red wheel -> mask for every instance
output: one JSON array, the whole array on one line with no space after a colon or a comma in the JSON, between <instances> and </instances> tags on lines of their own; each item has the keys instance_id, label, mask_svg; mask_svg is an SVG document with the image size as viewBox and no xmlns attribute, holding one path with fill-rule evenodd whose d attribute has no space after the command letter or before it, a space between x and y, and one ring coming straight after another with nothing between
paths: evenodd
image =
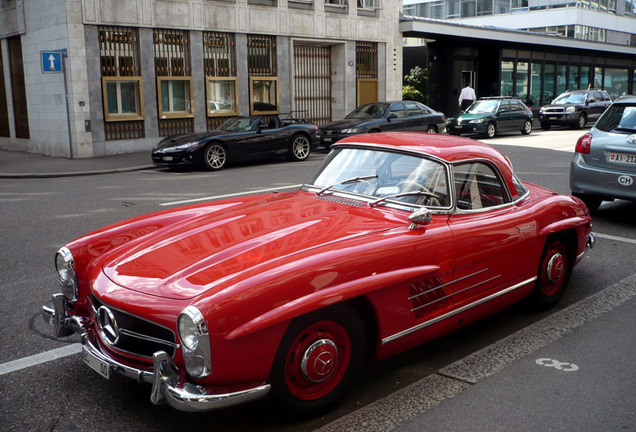
<instances>
[{"instance_id":1,"label":"red wheel","mask_svg":"<svg viewBox=\"0 0 636 432\"><path fill-rule=\"evenodd\" d=\"M539 267L536 284L533 293L533 299L537 306L546 308L555 305L563 295L569 281L572 265L570 258L570 254L567 243L562 238L550 238L547 242L542 255Z\"/></svg>"},{"instance_id":2,"label":"red wheel","mask_svg":"<svg viewBox=\"0 0 636 432\"><path fill-rule=\"evenodd\" d=\"M280 345L271 376L273 396L287 408L288 412L301 416L314 415L328 409L342 398L355 374L360 369L364 362L366 339L362 320L353 308L343 305L338 305L294 319Z\"/></svg>"},{"instance_id":3,"label":"red wheel","mask_svg":"<svg viewBox=\"0 0 636 432\"><path fill-rule=\"evenodd\" d=\"M331 321L320 321L303 330L294 341L289 349L285 364L285 378L287 387L292 395L302 400L316 400L330 393L342 379L350 362L351 352L351 341L345 328L337 322Z\"/></svg>"}]
</instances>

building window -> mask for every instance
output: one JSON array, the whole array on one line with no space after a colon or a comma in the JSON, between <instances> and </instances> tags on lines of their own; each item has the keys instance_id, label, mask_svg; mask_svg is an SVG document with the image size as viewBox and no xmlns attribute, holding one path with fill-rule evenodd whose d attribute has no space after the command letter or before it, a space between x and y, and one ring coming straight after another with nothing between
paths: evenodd
<instances>
[{"instance_id":1,"label":"building window","mask_svg":"<svg viewBox=\"0 0 636 432\"><path fill-rule=\"evenodd\" d=\"M618 97L622 95L627 93L628 89L629 81L628 79L629 75L629 69L605 68L604 81L604 88L608 93L613 100Z\"/></svg>"},{"instance_id":2,"label":"building window","mask_svg":"<svg viewBox=\"0 0 636 432\"><path fill-rule=\"evenodd\" d=\"M203 32L204 64L206 79L206 87L208 126L209 131L219 125L220 119L211 119L209 118L239 115L235 38L234 34L215 32Z\"/></svg>"},{"instance_id":3,"label":"building window","mask_svg":"<svg viewBox=\"0 0 636 432\"><path fill-rule=\"evenodd\" d=\"M191 117L193 116L192 102L193 98L192 85L192 77L158 77L158 98L160 102L159 107L159 115L161 119Z\"/></svg>"},{"instance_id":4,"label":"building window","mask_svg":"<svg viewBox=\"0 0 636 432\"><path fill-rule=\"evenodd\" d=\"M357 0L357 4L358 8L372 10L381 9L381 0Z\"/></svg>"},{"instance_id":5,"label":"building window","mask_svg":"<svg viewBox=\"0 0 636 432\"><path fill-rule=\"evenodd\" d=\"M501 95L506 96L512 96L514 83L513 79L514 61L501 61L501 83L500 81L501 88Z\"/></svg>"},{"instance_id":6,"label":"building window","mask_svg":"<svg viewBox=\"0 0 636 432\"><path fill-rule=\"evenodd\" d=\"M276 36L256 35L248 35L247 47L248 49L248 73L250 77L250 112L254 114L277 114L279 111L277 65Z\"/></svg>"},{"instance_id":7,"label":"building window","mask_svg":"<svg viewBox=\"0 0 636 432\"><path fill-rule=\"evenodd\" d=\"M102 77L103 96L104 104L105 119L107 122L118 121L128 121L143 120L144 116L142 89L141 77Z\"/></svg>"},{"instance_id":8,"label":"building window","mask_svg":"<svg viewBox=\"0 0 636 432\"><path fill-rule=\"evenodd\" d=\"M145 136L144 127L144 108L138 29L114 26L99 26L98 31L98 36L100 51L100 65L102 80L103 102L106 140L142 138Z\"/></svg>"},{"instance_id":9,"label":"building window","mask_svg":"<svg viewBox=\"0 0 636 432\"><path fill-rule=\"evenodd\" d=\"M276 114L279 112L278 89L278 77L250 77L251 111L254 114L264 114L262 115Z\"/></svg>"},{"instance_id":10,"label":"building window","mask_svg":"<svg viewBox=\"0 0 636 432\"><path fill-rule=\"evenodd\" d=\"M165 136L178 134L193 133L194 127L193 86L191 72L190 47L190 35L188 31L165 29L154 29L153 34L155 73L157 77L157 86L159 125L159 136Z\"/></svg>"}]
</instances>

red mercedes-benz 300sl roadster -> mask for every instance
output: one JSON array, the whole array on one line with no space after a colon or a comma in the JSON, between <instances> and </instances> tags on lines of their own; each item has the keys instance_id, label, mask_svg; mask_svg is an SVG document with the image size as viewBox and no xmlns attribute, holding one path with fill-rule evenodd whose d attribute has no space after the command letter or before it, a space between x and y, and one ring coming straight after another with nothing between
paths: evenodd
<instances>
[{"instance_id":1,"label":"red mercedes-benz 300sl roadster","mask_svg":"<svg viewBox=\"0 0 636 432\"><path fill-rule=\"evenodd\" d=\"M588 210L579 199L521 182L514 174L509 160L493 148L467 138L415 133L381 133L353 136L337 143L309 181L296 192L270 193L204 203L134 218L80 237L59 250L54 258L62 289L43 310L44 319L54 325L57 337L80 333L85 363L106 378L116 373L152 384L151 401L186 411L211 410L270 396L298 413L311 414L327 409L339 400L365 361L387 357L459 328L525 298L539 307L550 307L562 297L573 268L594 243Z\"/></svg>"}]
</instances>

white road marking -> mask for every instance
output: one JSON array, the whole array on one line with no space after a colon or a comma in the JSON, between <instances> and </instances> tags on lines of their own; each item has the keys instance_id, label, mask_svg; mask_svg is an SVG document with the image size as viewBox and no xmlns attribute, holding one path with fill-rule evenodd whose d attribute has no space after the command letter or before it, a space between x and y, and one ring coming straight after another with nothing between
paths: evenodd
<instances>
[{"instance_id":1,"label":"white road marking","mask_svg":"<svg viewBox=\"0 0 636 432\"><path fill-rule=\"evenodd\" d=\"M253 191L251 191L215 196L205 197L187 200L164 203L158 204L161 206L169 206L186 204L204 201L208 201L225 198L236 197L255 194L270 192L288 189L299 188L303 184L297 184L295 185L291 185Z\"/></svg>"},{"instance_id":2,"label":"white road marking","mask_svg":"<svg viewBox=\"0 0 636 432\"><path fill-rule=\"evenodd\" d=\"M595 232L594 234L596 237L623 242L634 244L636 244L636 239L632 239L628 238L620 237L604 234L597 233Z\"/></svg>"},{"instance_id":3,"label":"white road marking","mask_svg":"<svg viewBox=\"0 0 636 432\"><path fill-rule=\"evenodd\" d=\"M81 344L75 343L76 344L69 345L45 352L20 359L1 364L0 365L0 376L6 374L23 369L39 365L40 364L80 353L81 351Z\"/></svg>"}]
</instances>

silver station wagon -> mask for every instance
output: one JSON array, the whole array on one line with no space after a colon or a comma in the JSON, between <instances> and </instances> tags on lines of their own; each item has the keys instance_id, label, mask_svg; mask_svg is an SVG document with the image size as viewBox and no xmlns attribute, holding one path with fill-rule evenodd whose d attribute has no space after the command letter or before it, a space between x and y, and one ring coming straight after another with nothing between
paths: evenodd
<instances>
[{"instance_id":1,"label":"silver station wagon","mask_svg":"<svg viewBox=\"0 0 636 432\"><path fill-rule=\"evenodd\" d=\"M630 95L618 98L605 112L599 119L592 129L578 140L570 169L570 187L573 195L583 200L591 211L596 211L603 201L611 201L618 199L636 201L636 96Z\"/></svg>"}]
</instances>

